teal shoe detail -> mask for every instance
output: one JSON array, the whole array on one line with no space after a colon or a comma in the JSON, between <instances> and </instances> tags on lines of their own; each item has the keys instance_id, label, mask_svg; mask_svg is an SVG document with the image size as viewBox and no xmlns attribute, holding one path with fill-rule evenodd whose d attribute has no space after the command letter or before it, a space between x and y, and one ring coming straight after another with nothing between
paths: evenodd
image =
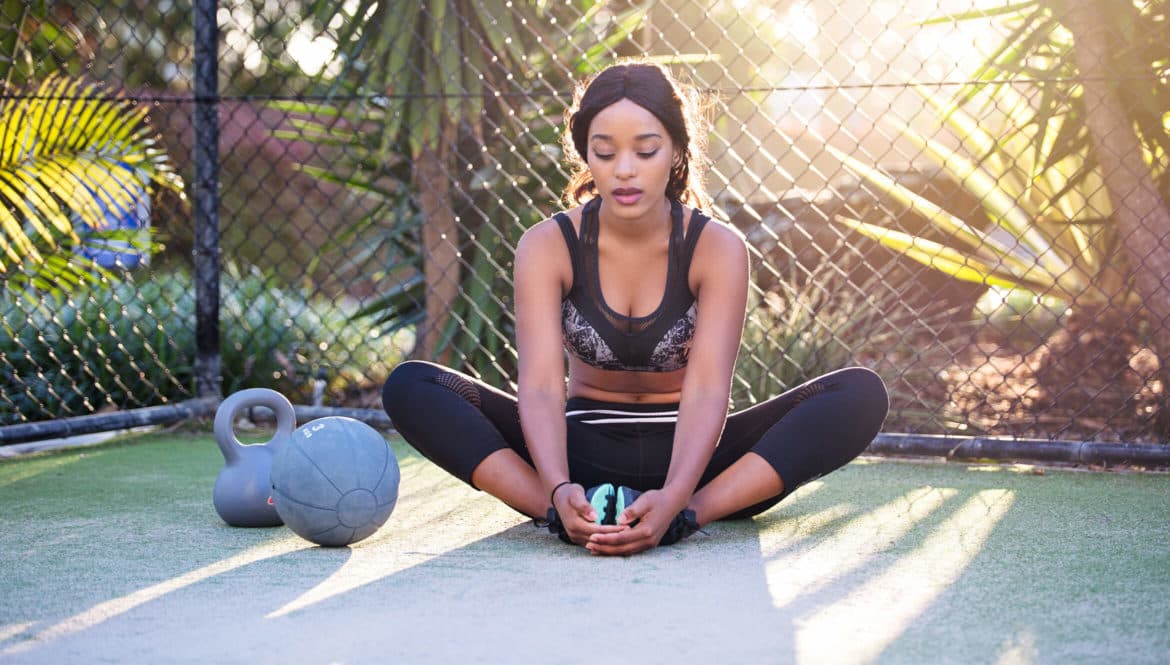
<instances>
[{"instance_id":1,"label":"teal shoe detail","mask_svg":"<svg viewBox=\"0 0 1170 665\"><path fill-rule=\"evenodd\" d=\"M615 489L613 485L608 483L597 486L586 491L586 496L596 513L596 523L600 525L616 523L616 515L614 511Z\"/></svg>"},{"instance_id":2,"label":"teal shoe detail","mask_svg":"<svg viewBox=\"0 0 1170 665\"><path fill-rule=\"evenodd\" d=\"M614 518L614 524L617 524L622 512L640 496L641 492L624 486L619 486L615 491ZM630 526L636 525L638 520L635 520Z\"/></svg>"}]
</instances>

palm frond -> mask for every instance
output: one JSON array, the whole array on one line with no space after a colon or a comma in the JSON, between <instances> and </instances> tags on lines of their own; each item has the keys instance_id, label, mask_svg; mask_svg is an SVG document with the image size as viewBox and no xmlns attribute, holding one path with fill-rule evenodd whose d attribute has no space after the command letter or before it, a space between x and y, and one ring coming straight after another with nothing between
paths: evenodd
<instances>
[{"instance_id":1,"label":"palm frond","mask_svg":"<svg viewBox=\"0 0 1170 665\"><path fill-rule=\"evenodd\" d=\"M151 186L171 190L183 197L181 178L173 171L166 153L159 147L146 120L147 109L122 95L107 93L95 84L54 74L26 94L0 101L0 278L7 287L89 281L98 270L92 262L73 253L81 241L79 226L94 231L108 231L110 212L130 210Z\"/></svg>"}]
</instances>

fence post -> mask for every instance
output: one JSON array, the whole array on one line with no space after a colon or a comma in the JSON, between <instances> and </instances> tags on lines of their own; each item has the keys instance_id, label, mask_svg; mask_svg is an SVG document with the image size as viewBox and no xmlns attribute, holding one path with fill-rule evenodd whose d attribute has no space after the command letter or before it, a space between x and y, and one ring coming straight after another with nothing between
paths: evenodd
<instances>
[{"instance_id":1,"label":"fence post","mask_svg":"<svg viewBox=\"0 0 1170 665\"><path fill-rule=\"evenodd\" d=\"M218 0L194 0L195 57L194 62L195 95L193 113L194 143L194 254L196 358L194 368L196 397L221 397L221 365L219 336L219 309L220 243L218 219L219 198L218 121L218 31L217 18Z\"/></svg>"}]
</instances>

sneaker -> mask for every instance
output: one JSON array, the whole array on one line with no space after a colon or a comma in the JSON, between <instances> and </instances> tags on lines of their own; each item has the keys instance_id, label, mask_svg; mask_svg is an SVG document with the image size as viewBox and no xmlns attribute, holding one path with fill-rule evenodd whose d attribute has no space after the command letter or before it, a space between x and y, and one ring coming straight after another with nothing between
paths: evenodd
<instances>
[{"instance_id":1,"label":"sneaker","mask_svg":"<svg viewBox=\"0 0 1170 665\"><path fill-rule=\"evenodd\" d=\"M613 524L617 524L622 512L629 506L640 496L641 492L624 486L619 486L615 491L615 497L613 517ZM628 526L633 526L637 524L639 520L636 520Z\"/></svg>"},{"instance_id":2,"label":"sneaker","mask_svg":"<svg viewBox=\"0 0 1170 665\"><path fill-rule=\"evenodd\" d=\"M683 509L671 522L658 545L670 545L688 537L701 530L698 524L693 510ZM640 496L641 492L624 486L619 486L615 492L614 523L624 510ZM636 525L639 520L635 520L630 526Z\"/></svg>"},{"instance_id":3,"label":"sneaker","mask_svg":"<svg viewBox=\"0 0 1170 665\"><path fill-rule=\"evenodd\" d=\"M586 490L586 497L596 512L596 523L600 525L611 525L616 523L617 512L615 512L616 491L613 485L608 482Z\"/></svg>"},{"instance_id":4,"label":"sneaker","mask_svg":"<svg viewBox=\"0 0 1170 665\"><path fill-rule=\"evenodd\" d=\"M586 490L586 496L597 513L596 524L614 525L622 512L637 499L641 492L624 486L615 487L611 484L607 483ZM694 534L702 531L698 525L694 511L689 509L683 509L671 522L658 545L663 546L673 544ZM546 519L547 529L565 543L573 544L566 532L555 508L549 508ZM630 524L636 525L638 520Z\"/></svg>"},{"instance_id":5,"label":"sneaker","mask_svg":"<svg viewBox=\"0 0 1170 665\"><path fill-rule=\"evenodd\" d=\"M617 512L614 512L616 497L616 491L612 484L606 483L586 490L586 498L596 511L596 524L615 524ZM543 525L537 522L538 527L545 527L565 543L574 544L565 530L559 515L554 507L550 507ZM629 492L628 488L622 488Z\"/></svg>"},{"instance_id":6,"label":"sneaker","mask_svg":"<svg viewBox=\"0 0 1170 665\"><path fill-rule=\"evenodd\" d=\"M568 536L560 519L558 513L554 507L550 507L543 524L539 521L534 519L534 524L539 528L546 527L550 533L556 535L559 539L568 544L574 544Z\"/></svg>"},{"instance_id":7,"label":"sneaker","mask_svg":"<svg viewBox=\"0 0 1170 665\"><path fill-rule=\"evenodd\" d=\"M688 537L696 532L701 531L696 519L695 511L688 509L684 509L671 522L659 543L659 546L670 545Z\"/></svg>"}]
</instances>

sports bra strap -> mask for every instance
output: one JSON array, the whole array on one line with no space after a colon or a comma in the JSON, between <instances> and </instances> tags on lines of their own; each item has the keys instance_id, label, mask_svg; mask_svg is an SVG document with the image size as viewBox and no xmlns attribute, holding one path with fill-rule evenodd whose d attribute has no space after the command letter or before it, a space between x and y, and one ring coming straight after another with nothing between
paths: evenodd
<instances>
[{"instance_id":1,"label":"sports bra strap","mask_svg":"<svg viewBox=\"0 0 1170 665\"><path fill-rule=\"evenodd\" d=\"M569 250L573 271L573 279L575 284L580 267L581 259L579 243L571 219L564 212L559 212L554 215L554 218L557 222Z\"/></svg>"},{"instance_id":2,"label":"sports bra strap","mask_svg":"<svg viewBox=\"0 0 1170 665\"><path fill-rule=\"evenodd\" d=\"M683 250L681 258L682 264L686 266L690 265L699 237L709 218L696 208L692 210L691 220L686 232L683 245Z\"/></svg>"}]
</instances>

